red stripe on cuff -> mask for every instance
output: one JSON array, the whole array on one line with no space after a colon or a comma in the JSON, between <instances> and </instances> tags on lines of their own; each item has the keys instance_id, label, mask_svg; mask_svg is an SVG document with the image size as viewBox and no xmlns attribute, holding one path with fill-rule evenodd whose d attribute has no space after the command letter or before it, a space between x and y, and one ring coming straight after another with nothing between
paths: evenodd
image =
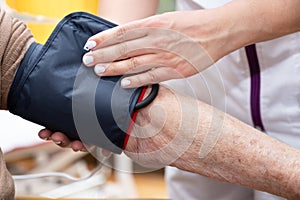
<instances>
[{"instance_id":1,"label":"red stripe on cuff","mask_svg":"<svg viewBox=\"0 0 300 200\"><path fill-rule=\"evenodd\" d=\"M138 110L135 110L132 115L132 119L131 120L127 131L126 134L123 145L122 149L124 150L125 149L129 139L130 134L132 130L134 123L135 123L138 112ZM143 88L139 97L137 101L137 103L142 101L146 91L147 87L143 87Z\"/></svg>"}]
</instances>

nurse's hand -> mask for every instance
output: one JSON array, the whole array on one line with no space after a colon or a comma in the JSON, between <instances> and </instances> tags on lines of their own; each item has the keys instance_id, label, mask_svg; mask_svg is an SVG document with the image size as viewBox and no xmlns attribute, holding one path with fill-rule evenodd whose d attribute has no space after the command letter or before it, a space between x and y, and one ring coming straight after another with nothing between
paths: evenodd
<instances>
[{"instance_id":1,"label":"nurse's hand","mask_svg":"<svg viewBox=\"0 0 300 200\"><path fill-rule=\"evenodd\" d=\"M299 1L291 0L287 2L283 1L266 1L255 0L251 1L232 1L218 8L205 10L172 12L128 23L100 33L89 38L85 46L85 50L92 50L83 57L83 63L88 66L95 66L95 72L100 76L107 76L138 73L140 74L125 78L120 84L124 87L136 87L155 83L171 79L187 77L199 72L205 69L224 56L244 46L251 44L276 38L291 33L299 31L300 12L296 12L300 5Z\"/></svg>"},{"instance_id":2,"label":"nurse's hand","mask_svg":"<svg viewBox=\"0 0 300 200\"><path fill-rule=\"evenodd\" d=\"M77 141L70 141L66 135L60 132L54 132L54 133L47 129L42 129L38 134L41 139L46 140L52 140L53 142L61 147L64 147L71 148L75 151L86 151L86 149L84 145L81 141L75 140Z\"/></svg>"},{"instance_id":3,"label":"nurse's hand","mask_svg":"<svg viewBox=\"0 0 300 200\"><path fill-rule=\"evenodd\" d=\"M94 67L95 73L100 76L108 76L138 73L140 74L132 76L123 79L121 83L122 87L136 87L161 82L166 80L187 77L195 74L205 69L226 54L224 49L226 46L223 40L225 35L223 31L222 27L231 22L222 19L217 15L215 10L199 10L197 11L187 11L173 12L154 16L119 26L97 34L89 38L84 48L91 51L85 54L83 58L83 63L87 66Z\"/></svg>"}]
</instances>

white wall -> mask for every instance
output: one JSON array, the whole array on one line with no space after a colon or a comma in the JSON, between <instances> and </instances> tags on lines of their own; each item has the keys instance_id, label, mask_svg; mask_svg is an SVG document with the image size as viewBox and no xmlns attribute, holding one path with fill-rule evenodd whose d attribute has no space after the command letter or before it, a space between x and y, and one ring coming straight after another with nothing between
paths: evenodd
<instances>
[{"instance_id":1,"label":"white wall","mask_svg":"<svg viewBox=\"0 0 300 200\"><path fill-rule=\"evenodd\" d=\"M0 146L3 152L6 152L18 147L22 147L37 144L43 142L38 136L38 131L44 127L40 126L32 123L12 114L7 111L2 111L1 109L0 114Z\"/></svg>"}]
</instances>

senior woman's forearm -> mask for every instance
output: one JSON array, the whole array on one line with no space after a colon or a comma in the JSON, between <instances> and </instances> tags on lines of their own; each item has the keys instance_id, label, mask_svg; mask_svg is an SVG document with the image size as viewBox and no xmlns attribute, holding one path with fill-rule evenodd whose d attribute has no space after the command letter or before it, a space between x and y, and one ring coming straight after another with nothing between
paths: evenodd
<instances>
[{"instance_id":1,"label":"senior woman's forearm","mask_svg":"<svg viewBox=\"0 0 300 200\"><path fill-rule=\"evenodd\" d=\"M203 114L199 119L199 131L193 143L183 156L180 157L173 165L179 168L197 173L223 181L242 185L259 190L266 191L277 195L286 197L290 199L299 199L300 195L300 166L299 162L300 156L299 150L293 148L276 140L230 116L217 111L211 111L212 108L200 102L199 105L203 110ZM217 116L207 120L210 121L205 124L201 123L211 114ZM209 130L206 134L201 136L201 130L208 130L207 124L210 124ZM208 139L210 137L213 139Z\"/></svg>"},{"instance_id":2,"label":"senior woman's forearm","mask_svg":"<svg viewBox=\"0 0 300 200\"><path fill-rule=\"evenodd\" d=\"M162 86L158 96L155 100L148 108L142 110L137 119L138 126L133 130L132 137L130 137L126 150L126 154L134 160L143 165L150 167L160 167L166 165L171 165L184 170L196 173L222 181L238 184L259 190L265 191L292 199L300 199L300 155L299 151L284 144L260 132L230 116L219 111L208 105L188 97L179 95Z\"/></svg>"}]
</instances>

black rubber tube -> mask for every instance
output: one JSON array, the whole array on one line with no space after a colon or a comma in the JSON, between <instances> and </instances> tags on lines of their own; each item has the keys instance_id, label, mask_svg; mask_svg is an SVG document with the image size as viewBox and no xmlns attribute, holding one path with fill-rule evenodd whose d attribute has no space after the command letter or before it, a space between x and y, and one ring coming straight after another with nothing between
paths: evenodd
<instances>
[{"instance_id":1,"label":"black rubber tube","mask_svg":"<svg viewBox=\"0 0 300 200\"><path fill-rule=\"evenodd\" d=\"M142 101L137 103L134 108L134 110L137 110L143 108L147 106L154 100L158 93L159 88L159 84L153 84L152 87L150 94Z\"/></svg>"}]
</instances>

